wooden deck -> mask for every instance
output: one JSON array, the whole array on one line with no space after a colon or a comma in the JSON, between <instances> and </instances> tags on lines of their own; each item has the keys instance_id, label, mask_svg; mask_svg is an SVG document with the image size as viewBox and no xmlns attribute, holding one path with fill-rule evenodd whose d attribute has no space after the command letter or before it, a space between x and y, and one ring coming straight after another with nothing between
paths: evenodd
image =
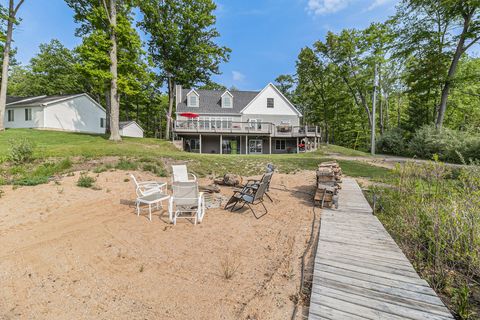
<instances>
[{"instance_id":1,"label":"wooden deck","mask_svg":"<svg viewBox=\"0 0 480 320\"><path fill-rule=\"evenodd\" d=\"M340 193L338 210L323 210L317 254L315 259L314 274L309 319L453 319L452 315L428 284L419 277L410 263L380 222L374 215L360 188L354 179L344 179Z\"/></svg>"}]
</instances>

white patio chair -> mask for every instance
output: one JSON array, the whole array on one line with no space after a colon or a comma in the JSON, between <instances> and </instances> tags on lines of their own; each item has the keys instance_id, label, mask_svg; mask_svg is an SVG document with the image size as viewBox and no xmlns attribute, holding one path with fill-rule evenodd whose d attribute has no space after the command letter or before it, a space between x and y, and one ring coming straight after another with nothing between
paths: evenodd
<instances>
[{"instance_id":1,"label":"white patio chair","mask_svg":"<svg viewBox=\"0 0 480 320\"><path fill-rule=\"evenodd\" d=\"M133 174L130 174L131 179L134 181L136 188L136 192L138 197L144 196L153 193L166 193L166 188L167 184L154 181L145 181L139 182L135 177Z\"/></svg>"},{"instance_id":2,"label":"white patio chair","mask_svg":"<svg viewBox=\"0 0 480 320\"><path fill-rule=\"evenodd\" d=\"M169 201L169 217L171 222L175 225L178 218L193 219L195 225L202 222L205 212L205 201L203 193L198 191L198 184L195 182L173 182L172 187L173 193Z\"/></svg>"},{"instance_id":3,"label":"white patio chair","mask_svg":"<svg viewBox=\"0 0 480 320\"><path fill-rule=\"evenodd\" d=\"M195 182L197 181L197 177L193 174L192 173L188 173L186 165L172 165L172 183L177 182ZM193 179L189 179L189 176L193 177L191 178Z\"/></svg>"}]
</instances>

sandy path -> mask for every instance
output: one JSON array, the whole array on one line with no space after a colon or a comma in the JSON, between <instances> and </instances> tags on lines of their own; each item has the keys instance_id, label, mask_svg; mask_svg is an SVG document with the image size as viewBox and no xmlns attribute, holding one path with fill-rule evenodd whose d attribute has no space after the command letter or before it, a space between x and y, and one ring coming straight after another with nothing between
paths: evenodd
<instances>
[{"instance_id":1,"label":"sandy path","mask_svg":"<svg viewBox=\"0 0 480 320\"><path fill-rule=\"evenodd\" d=\"M266 203L270 213L257 221L250 212L232 213L217 209L207 211L204 223L196 227L182 220L175 228L168 224L165 211L161 217L156 211L152 223L145 216L137 217L131 204L134 194L133 182L125 181L128 173L121 171L101 173L97 178L98 191L74 186L78 176L63 178L59 185L53 183L14 190L10 187L2 187L5 193L0 201L0 281L2 288L0 295L0 319L26 318L47 319L245 319L284 319L291 317L293 305L289 298L298 291L299 260L308 239L312 217L310 197L304 193L288 192L273 189L270 193L275 203ZM314 186L314 172L302 172L295 175L275 175L271 186L293 190L311 191ZM223 278L221 264L227 257L238 262L239 269L229 281ZM145 173L136 173L144 180L154 178ZM231 189L222 188L222 194L231 195Z\"/></svg>"}]
</instances>

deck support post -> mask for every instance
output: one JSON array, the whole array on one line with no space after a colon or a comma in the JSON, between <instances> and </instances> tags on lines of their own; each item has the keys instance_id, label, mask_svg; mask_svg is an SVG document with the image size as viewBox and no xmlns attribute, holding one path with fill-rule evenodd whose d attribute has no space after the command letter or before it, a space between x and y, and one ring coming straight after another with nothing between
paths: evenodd
<instances>
[{"instance_id":1,"label":"deck support post","mask_svg":"<svg viewBox=\"0 0 480 320\"><path fill-rule=\"evenodd\" d=\"M223 154L223 147L222 149L223 145L223 135L220 135L220 149L219 153L222 154Z\"/></svg>"},{"instance_id":2,"label":"deck support post","mask_svg":"<svg viewBox=\"0 0 480 320\"><path fill-rule=\"evenodd\" d=\"M245 154L249 154L248 147L248 136L245 136Z\"/></svg>"},{"instance_id":3,"label":"deck support post","mask_svg":"<svg viewBox=\"0 0 480 320\"><path fill-rule=\"evenodd\" d=\"M202 136L200 133L199 138L199 153L202 154Z\"/></svg>"},{"instance_id":4,"label":"deck support post","mask_svg":"<svg viewBox=\"0 0 480 320\"><path fill-rule=\"evenodd\" d=\"M269 138L269 154L272 154L272 139L270 135Z\"/></svg>"},{"instance_id":5,"label":"deck support post","mask_svg":"<svg viewBox=\"0 0 480 320\"><path fill-rule=\"evenodd\" d=\"M297 136L296 141L297 153L298 155L300 150L299 149L299 139Z\"/></svg>"}]
</instances>

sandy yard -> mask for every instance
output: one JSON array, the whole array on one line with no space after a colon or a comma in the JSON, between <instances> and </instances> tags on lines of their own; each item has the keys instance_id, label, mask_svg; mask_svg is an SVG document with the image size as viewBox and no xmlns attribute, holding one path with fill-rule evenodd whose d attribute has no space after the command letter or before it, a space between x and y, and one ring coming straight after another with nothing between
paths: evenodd
<instances>
[{"instance_id":1,"label":"sandy yard","mask_svg":"<svg viewBox=\"0 0 480 320\"><path fill-rule=\"evenodd\" d=\"M98 190L80 188L75 185L79 175L63 177L58 183L13 189L9 186L0 187L5 192L0 199L0 319L278 319L290 319L293 308L292 297L299 291L300 259L310 235L312 216L311 197L305 193L291 192L297 190L313 192L315 177L314 172L301 172L294 175L275 174L270 194L275 202L264 201L270 213L257 221L248 209L235 213L217 209L208 210L202 224L195 226L183 219L175 227L169 224L167 211L155 212L152 223L144 216L137 217L132 203L135 188L126 171L112 171L96 175ZM230 280L225 279L221 265L228 260L239 268ZM141 180L168 181L143 172L136 172ZM221 194L230 196L232 188L222 187ZM286 187L291 191L280 191Z\"/></svg>"}]
</instances>

